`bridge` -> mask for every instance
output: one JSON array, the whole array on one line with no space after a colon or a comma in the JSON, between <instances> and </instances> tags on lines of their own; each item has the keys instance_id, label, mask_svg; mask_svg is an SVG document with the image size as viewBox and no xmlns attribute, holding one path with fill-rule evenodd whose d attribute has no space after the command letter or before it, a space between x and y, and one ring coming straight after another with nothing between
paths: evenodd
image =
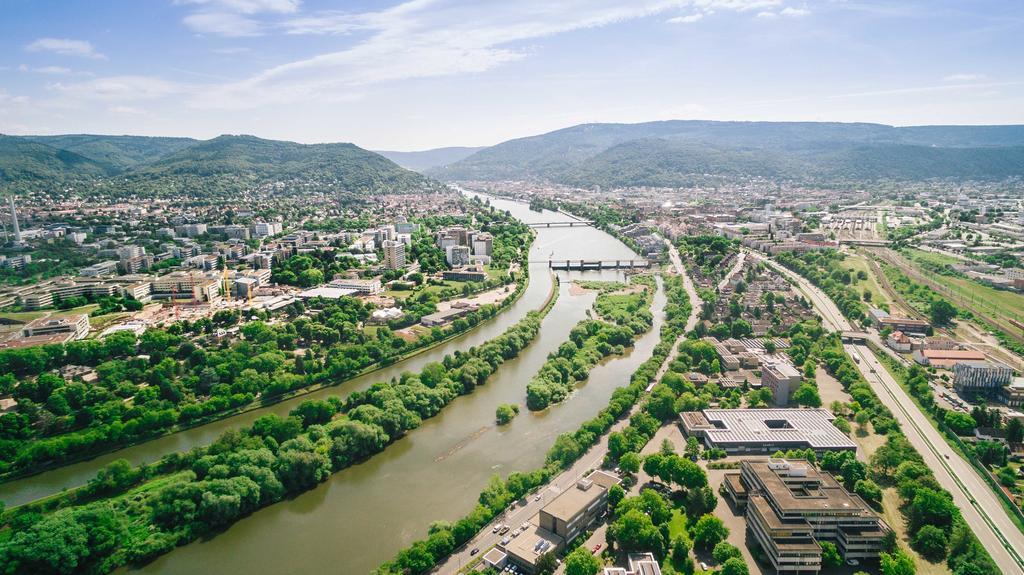
<instances>
[{"instance_id":1,"label":"bridge","mask_svg":"<svg viewBox=\"0 0 1024 575\"><path fill-rule=\"evenodd\" d=\"M550 269L557 270L573 270L577 271L592 270L617 269L645 269L651 266L650 262L646 259L636 260L584 260L547 260Z\"/></svg>"},{"instance_id":2,"label":"bridge","mask_svg":"<svg viewBox=\"0 0 1024 575\"><path fill-rule=\"evenodd\" d=\"M525 224L529 227L534 228L570 227L581 227L590 226L593 222L585 220L571 220L569 221L545 222L531 223Z\"/></svg>"}]
</instances>

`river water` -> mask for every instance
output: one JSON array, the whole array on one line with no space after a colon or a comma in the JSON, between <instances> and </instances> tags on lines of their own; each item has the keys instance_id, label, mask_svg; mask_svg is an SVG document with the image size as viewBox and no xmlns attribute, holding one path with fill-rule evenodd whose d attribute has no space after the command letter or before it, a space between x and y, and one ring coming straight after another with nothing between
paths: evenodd
<instances>
[{"instance_id":1,"label":"river water","mask_svg":"<svg viewBox=\"0 0 1024 575\"><path fill-rule=\"evenodd\" d=\"M568 278L622 279L620 272L558 272L562 280L558 301L543 322L539 336L517 358L502 365L494 376L472 394L457 398L439 414L368 461L337 473L316 489L254 513L213 538L179 548L140 569L144 573L194 574L202 571L223 574L321 573L366 574L412 541L425 535L426 526L436 519L455 520L469 512L491 476L540 467L547 449L558 434L573 430L602 409L615 388L626 383L637 366L651 356L663 318L664 296L660 282L654 299L655 325L625 356L614 358L591 370L590 378L567 401L536 414L525 409L525 385L591 306L595 294L570 295ZM208 443L227 428L241 426L268 412L284 414L305 398L345 394L407 370L414 371L452 351L475 345L494 337L544 302L552 285L546 259L638 259L637 255L611 236L591 227L540 228L531 253L531 282L522 298L494 321L469 334L398 365L314 394L157 440L98 459L2 487L23 499L84 481L105 463L122 456L134 462L153 460L168 452ZM492 204L527 222L564 221L567 217L556 212L531 212L525 204L491 198ZM498 428L494 423L495 408L502 403L519 403L524 411L508 425Z\"/></svg>"}]
</instances>

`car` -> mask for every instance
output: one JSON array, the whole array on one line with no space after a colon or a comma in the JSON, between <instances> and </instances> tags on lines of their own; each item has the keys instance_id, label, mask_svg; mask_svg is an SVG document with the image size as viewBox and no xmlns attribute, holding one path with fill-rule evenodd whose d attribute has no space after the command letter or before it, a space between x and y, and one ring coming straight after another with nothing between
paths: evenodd
<instances>
[{"instance_id":1,"label":"car","mask_svg":"<svg viewBox=\"0 0 1024 575\"><path fill-rule=\"evenodd\" d=\"M602 548L602 544L596 544L592 550L593 555L594 554L597 554L600 550Z\"/></svg>"},{"instance_id":2,"label":"car","mask_svg":"<svg viewBox=\"0 0 1024 575\"><path fill-rule=\"evenodd\" d=\"M511 538L507 536L501 539L501 544L503 545L507 545L511 540Z\"/></svg>"},{"instance_id":3,"label":"car","mask_svg":"<svg viewBox=\"0 0 1024 575\"><path fill-rule=\"evenodd\" d=\"M503 525L499 523L495 525L492 530L492 533L496 533L501 530L502 526Z\"/></svg>"},{"instance_id":4,"label":"car","mask_svg":"<svg viewBox=\"0 0 1024 575\"><path fill-rule=\"evenodd\" d=\"M510 527L506 525L505 526L504 525L500 531L500 534L504 535L510 531Z\"/></svg>"},{"instance_id":5,"label":"car","mask_svg":"<svg viewBox=\"0 0 1024 575\"><path fill-rule=\"evenodd\" d=\"M860 564L860 561L857 559L849 559L845 562L850 566L856 566Z\"/></svg>"},{"instance_id":6,"label":"car","mask_svg":"<svg viewBox=\"0 0 1024 575\"><path fill-rule=\"evenodd\" d=\"M478 548L474 548L470 551L470 555L473 556L474 556L479 553L480 549Z\"/></svg>"},{"instance_id":7,"label":"car","mask_svg":"<svg viewBox=\"0 0 1024 575\"><path fill-rule=\"evenodd\" d=\"M709 567L708 566L705 562L700 562L700 564L699 565L702 571L708 571Z\"/></svg>"},{"instance_id":8,"label":"car","mask_svg":"<svg viewBox=\"0 0 1024 575\"><path fill-rule=\"evenodd\" d=\"M511 532L511 536L513 537L517 537L520 533L521 532L520 529L517 528Z\"/></svg>"},{"instance_id":9,"label":"car","mask_svg":"<svg viewBox=\"0 0 1024 575\"><path fill-rule=\"evenodd\" d=\"M540 501L542 497L540 494L538 494L534 497L534 501Z\"/></svg>"},{"instance_id":10,"label":"car","mask_svg":"<svg viewBox=\"0 0 1024 575\"><path fill-rule=\"evenodd\" d=\"M530 524L529 522L525 522L520 526L520 530L524 532L529 528Z\"/></svg>"}]
</instances>

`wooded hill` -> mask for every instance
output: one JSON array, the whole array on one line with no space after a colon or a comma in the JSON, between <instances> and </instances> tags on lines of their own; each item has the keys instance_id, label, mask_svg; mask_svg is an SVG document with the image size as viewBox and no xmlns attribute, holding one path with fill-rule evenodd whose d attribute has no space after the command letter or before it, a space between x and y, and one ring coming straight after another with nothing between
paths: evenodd
<instances>
[{"instance_id":1,"label":"wooded hill","mask_svg":"<svg viewBox=\"0 0 1024 575\"><path fill-rule=\"evenodd\" d=\"M537 178L578 186L677 186L714 181L742 180L759 177L795 181L850 181L951 179L964 180L996 180L1024 176L1024 126L933 126L901 127L860 123L669 121L634 124L584 124L536 136L511 140L482 150L462 160L426 172L431 175L450 180L487 180Z\"/></svg>"}]
</instances>

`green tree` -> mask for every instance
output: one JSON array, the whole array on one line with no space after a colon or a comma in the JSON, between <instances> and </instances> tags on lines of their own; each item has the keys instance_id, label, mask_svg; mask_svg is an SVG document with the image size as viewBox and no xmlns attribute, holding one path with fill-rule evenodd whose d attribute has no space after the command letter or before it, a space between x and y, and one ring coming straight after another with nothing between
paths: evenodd
<instances>
[{"instance_id":1,"label":"green tree","mask_svg":"<svg viewBox=\"0 0 1024 575\"><path fill-rule=\"evenodd\" d=\"M599 558L583 546L577 548L567 555L564 562L566 575L595 575L601 570L602 564Z\"/></svg>"},{"instance_id":2,"label":"green tree","mask_svg":"<svg viewBox=\"0 0 1024 575\"><path fill-rule=\"evenodd\" d=\"M930 303L929 310L929 314L931 321L934 325L941 326L949 325L952 320L957 316L957 309L950 303L942 299L935 299Z\"/></svg>"},{"instance_id":3,"label":"green tree","mask_svg":"<svg viewBox=\"0 0 1024 575\"><path fill-rule=\"evenodd\" d=\"M805 383L799 386L794 392L791 399L798 405L813 407L820 407L822 403L818 390L813 384Z\"/></svg>"},{"instance_id":4,"label":"green tree","mask_svg":"<svg viewBox=\"0 0 1024 575\"><path fill-rule=\"evenodd\" d=\"M944 530L932 525L925 525L919 529L913 537L913 547L925 557L933 561L938 561L944 558L946 555L948 540L947 536Z\"/></svg>"},{"instance_id":5,"label":"green tree","mask_svg":"<svg viewBox=\"0 0 1024 575\"><path fill-rule=\"evenodd\" d=\"M735 557L739 558L743 556L740 549L731 544L726 541L721 541L713 547L712 555L717 563L724 563L729 559Z\"/></svg>"},{"instance_id":6,"label":"green tree","mask_svg":"<svg viewBox=\"0 0 1024 575\"><path fill-rule=\"evenodd\" d=\"M609 528L609 533L621 550L629 552L638 551L649 551L658 556L664 556L665 548L665 542L659 528L655 526L650 517L639 509L630 509L620 516Z\"/></svg>"},{"instance_id":7,"label":"green tree","mask_svg":"<svg viewBox=\"0 0 1024 575\"><path fill-rule=\"evenodd\" d=\"M692 529L692 537L695 548L711 549L728 536L729 530L724 524L722 520L710 514L704 514L694 525Z\"/></svg>"},{"instance_id":8,"label":"green tree","mask_svg":"<svg viewBox=\"0 0 1024 575\"><path fill-rule=\"evenodd\" d=\"M916 571L913 561L907 554L899 550L889 553L881 553L880 558L882 575L915 575Z\"/></svg>"},{"instance_id":9,"label":"green tree","mask_svg":"<svg viewBox=\"0 0 1024 575\"><path fill-rule=\"evenodd\" d=\"M519 406L512 404L501 404L496 409L496 420L499 425L504 425L510 422L519 412Z\"/></svg>"},{"instance_id":10,"label":"green tree","mask_svg":"<svg viewBox=\"0 0 1024 575\"><path fill-rule=\"evenodd\" d=\"M722 575L749 575L749 569L742 558L732 557L723 563L720 573Z\"/></svg>"},{"instance_id":11,"label":"green tree","mask_svg":"<svg viewBox=\"0 0 1024 575\"><path fill-rule=\"evenodd\" d=\"M828 541L821 541L819 544L822 550L822 561L823 567L838 567L842 565L842 559L836 545Z\"/></svg>"},{"instance_id":12,"label":"green tree","mask_svg":"<svg viewBox=\"0 0 1024 575\"><path fill-rule=\"evenodd\" d=\"M957 435L967 435L971 434L977 425L976 421L969 414L955 411L946 411L943 420Z\"/></svg>"},{"instance_id":13,"label":"green tree","mask_svg":"<svg viewBox=\"0 0 1024 575\"><path fill-rule=\"evenodd\" d=\"M627 473L634 474L638 473L641 465L639 456L634 452L628 452L621 457L619 461L619 466L621 470Z\"/></svg>"}]
</instances>

